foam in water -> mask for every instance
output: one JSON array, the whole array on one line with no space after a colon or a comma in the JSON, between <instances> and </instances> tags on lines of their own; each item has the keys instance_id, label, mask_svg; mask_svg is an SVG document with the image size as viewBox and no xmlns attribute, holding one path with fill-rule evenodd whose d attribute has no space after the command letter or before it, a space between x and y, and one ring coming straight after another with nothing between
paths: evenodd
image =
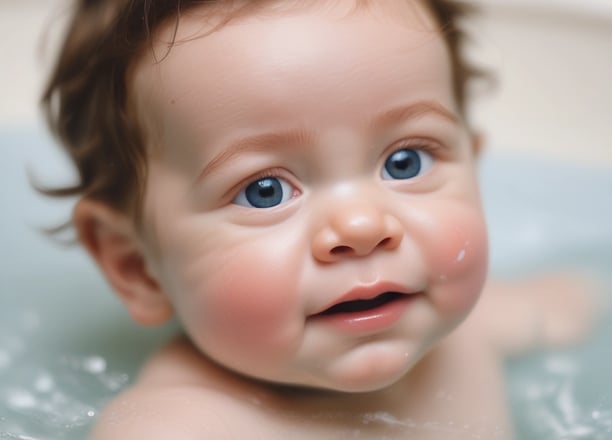
<instances>
[{"instance_id":1,"label":"foam in water","mask_svg":"<svg viewBox=\"0 0 612 440\"><path fill-rule=\"evenodd\" d=\"M0 328L0 359L0 439L37 440L83 439L100 409L112 396L127 384L129 378L126 373L112 371L103 357L98 355L80 356L72 354L30 352L25 349L36 337L40 327L40 321L35 314L28 312L12 329Z\"/></svg>"}]
</instances>

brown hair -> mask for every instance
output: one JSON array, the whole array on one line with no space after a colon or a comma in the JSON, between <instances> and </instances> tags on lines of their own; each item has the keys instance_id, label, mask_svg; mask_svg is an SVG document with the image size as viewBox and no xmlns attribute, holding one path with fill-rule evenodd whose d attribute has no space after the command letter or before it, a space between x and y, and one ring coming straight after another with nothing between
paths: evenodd
<instances>
[{"instance_id":1,"label":"brown hair","mask_svg":"<svg viewBox=\"0 0 612 440\"><path fill-rule=\"evenodd\" d=\"M146 159L143 133L129 104L129 69L148 48L152 48L151 35L163 24L174 19L175 30L181 13L196 6L222 4L229 7L228 20L247 6L258 6L262 1L248 1L239 8L234 7L231 0L103 0L78 0L56 64L42 98L42 105L52 132L64 146L78 170L79 180L74 186L40 190L50 196L82 196L100 200L119 210L130 213L138 219L142 202L146 172ZM451 0L426 0L427 5L443 31L452 62L454 92L460 111L465 114L468 82L478 74L461 55L465 36L459 22L471 9L464 4Z\"/></svg>"}]
</instances>

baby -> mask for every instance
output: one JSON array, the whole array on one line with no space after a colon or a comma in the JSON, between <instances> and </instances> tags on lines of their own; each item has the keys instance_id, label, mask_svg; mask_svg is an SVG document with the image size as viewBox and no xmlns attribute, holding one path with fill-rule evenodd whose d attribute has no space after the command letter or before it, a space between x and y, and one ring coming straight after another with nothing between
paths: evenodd
<instances>
[{"instance_id":1,"label":"baby","mask_svg":"<svg viewBox=\"0 0 612 440\"><path fill-rule=\"evenodd\" d=\"M508 439L512 437L505 403L501 362L505 354L549 342L563 342L576 335L585 315L576 303L562 303L568 285L488 289L479 302L487 271L487 239L476 175L477 142L466 121L466 87L474 72L460 55L462 35L459 24L465 8L448 0L225 1L131 0L81 0L78 6L44 99L52 129L65 144L81 177L76 186L51 192L57 195L80 195L72 218L80 240L92 255L136 322L155 326L177 315L185 334L151 358L134 385L109 404L93 430L92 439L420 439ZM547 294L558 309L549 310Z\"/></svg>"}]
</instances>

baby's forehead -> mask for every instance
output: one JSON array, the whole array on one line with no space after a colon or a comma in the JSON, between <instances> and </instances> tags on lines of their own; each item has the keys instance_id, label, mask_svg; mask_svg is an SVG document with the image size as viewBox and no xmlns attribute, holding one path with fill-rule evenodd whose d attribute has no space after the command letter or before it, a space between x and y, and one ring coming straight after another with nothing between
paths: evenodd
<instances>
[{"instance_id":1,"label":"baby's forehead","mask_svg":"<svg viewBox=\"0 0 612 440\"><path fill-rule=\"evenodd\" d=\"M420 3L408 0L396 0L383 2L367 2L367 7L357 2L322 1L294 2L274 8L280 2L264 2L259 8L239 11L238 18L225 22L230 11L207 6L191 10L183 15L176 28L168 22L156 38L156 54L148 53L136 66L132 93L140 117L144 119L147 131L156 130L153 137L159 137L165 114L172 108L178 109L182 103L195 99L195 89L206 89L208 94L201 94L202 102L192 102L191 113L198 113L205 117L211 109L203 102L208 96L214 99L225 93L224 99L233 101L232 91L244 94L249 75L270 78L277 81L259 81L271 90L277 90L286 84L290 93L299 93L300 85L327 84L322 77L327 76L336 80L340 88L346 75L355 74L355 69L370 70L375 74L370 80L386 80L384 73L377 70L384 52L381 47L398 46L394 56L414 58L415 62L409 68L419 72L421 76L443 77L450 88L449 61L442 37ZM176 40L171 48L159 43L172 38ZM338 57L347 59L345 63L338 62ZM209 19L212 13L218 14L215 19ZM407 65L399 57L398 64ZM355 46L364 49L355 52Z\"/></svg>"},{"instance_id":2,"label":"baby's forehead","mask_svg":"<svg viewBox=\"0 0 612 440\"><path fill-rule=\"evenodd\" d=\"M132 73L141 67L160 64L171 55L173 49L189 43L197 39L207 38L213 41L216 34L230 28L234 29L238 28L240 33L257 32L260 28L248 26L249 22L272 22L281 18L288 20L297 16L304 16L306 12L316 15L324 15L334 19L339 27L345 20L358 15L373 22L384 23L390 27L405 27L421 32L431 38L442 38L440 28L430 9L426 0L300 0L293 1L265 0L258 1L243 0L241 1L214 1L190 4L187 10L161 21L158 27L150 30L150 45L132 60ZM309 25L303 26L305 40L318 30L313 20ZM257 50L255 42L250 49ZM215 45L209 44L208 48L213 49Z\"/></svg>"},{"instance_id":3,"label":"baby's forehead","mask_svg":"<svg viewBox=\"0 0 612 440\"><path fill-rule=\"evenodd\" d=\"M245 0L241 1L213 1L193 4L179 15L163 21L157 29L153 29L154 39L153 43L159 45L158 49L163 51L177 45L210 35L228 26L239 26L245 22L271 19L286 18L307 12L335 17L339 22L356 14L363 14L374 20L382 20L394 25L402 25L429 32L437 31L439 27L429 8L427 0L298 0L294 1L282 0L262 0L258 1Z\"/></svg>"}]
</instances>

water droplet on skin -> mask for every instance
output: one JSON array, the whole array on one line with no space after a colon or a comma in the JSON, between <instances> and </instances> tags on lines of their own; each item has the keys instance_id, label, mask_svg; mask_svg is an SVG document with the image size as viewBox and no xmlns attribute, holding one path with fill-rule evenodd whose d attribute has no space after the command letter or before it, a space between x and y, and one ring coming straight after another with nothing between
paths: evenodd
<instances>
[{"instance_id":1,"label":"water droplet on skin","mask_svg":"<svg viewBox=\"0 0 612 440\"><path fill-rule=\"evenodd\" d=\"M405 427L406 423L401 421L391 414L383 411L372 413L366 413L362 418L362 423L367 424L374 422L381 422L388 425L401 425Z\"/></svg>"},{"instance_id":2,"label":"water droplet on skin","mask_svg":"<svg viewBox=\"0 0 612 440\"><path fill-rule=\"evenodd\" d=\"M459 253L456 259L456 260L457 263L462 262L466 255L466 250L464 249L462 249Z\"/></svg>"}]
</instances>

